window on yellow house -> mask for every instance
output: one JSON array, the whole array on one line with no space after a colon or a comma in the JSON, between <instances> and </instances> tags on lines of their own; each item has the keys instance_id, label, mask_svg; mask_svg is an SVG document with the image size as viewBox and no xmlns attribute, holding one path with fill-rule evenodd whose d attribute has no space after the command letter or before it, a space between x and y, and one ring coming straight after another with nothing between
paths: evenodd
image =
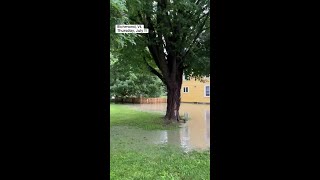
<instances>
[{"instance_id":1,"label":"window on yellow house","mask_svg":"<svg viewBox=\"0 0 320 180\"><path fill-rule=\"evenodd\" d=\"M187 81L190 80L190 77L186 77L183 73L183 81Z\"/></svg>"},{"instance_id":2,"label":"window on yellow house","mask_svg":"<svg viewBox=\"0 0 320 180\"><path fill-rule=\"evenodd\" d=\"M187 87L183 87L183 91L184 93L188 93L189 92L189 88Z\"/></svg>"},{"instance_id":3,"label":"window on yellow house","mask_svg":"<svg viewBox=\"0 0 320 180\"><path fill-rule=\"evenodd\" d=\"M210 97L210 87L211 86L207 85L205 87L205 91L204 94L205 92L205 97Z\"/></svg>"}]
</instances>

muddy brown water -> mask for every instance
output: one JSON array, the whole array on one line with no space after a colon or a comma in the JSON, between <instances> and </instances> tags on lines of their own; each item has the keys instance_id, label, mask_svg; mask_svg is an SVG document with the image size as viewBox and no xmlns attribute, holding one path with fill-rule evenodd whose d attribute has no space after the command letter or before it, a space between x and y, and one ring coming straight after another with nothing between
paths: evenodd
<instances>
[{"instance_id":1,"label":"muddy brown water","mask_svg":"<svg viewBox=\"0 0 320 180\"><path fill-rule=\"evenodd\" d=\"M149 142L159 144L167 144L180 146L182 148L187 151L192 150L203 150L210 149L210 105L206 104L197 104L181 103L180 110L180 115L187 117L189 120L185 123L181 124L181 127L177 130L167 130L147 131L143 131L139 129L131 129L128 134L135 134L137 139L145 139ZM166 106L165 102L160 104L134 104L126 105L137 110L144 111L151 111L162 112L164 115L166 110ZM147 139L144 137L148 137Z\"/></svg>"}]
</instances>

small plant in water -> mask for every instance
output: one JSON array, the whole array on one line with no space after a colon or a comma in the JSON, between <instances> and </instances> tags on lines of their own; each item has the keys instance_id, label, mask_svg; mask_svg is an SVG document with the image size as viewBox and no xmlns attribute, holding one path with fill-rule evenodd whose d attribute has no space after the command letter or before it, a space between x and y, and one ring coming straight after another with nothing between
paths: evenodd
<instances>
[{"instance_id":1,"label":"small plant in water","mask_svg":"<svg viewBox=\"0 0 320 180\"><path fill-rule=\"evenodd\" d=\"M184 122L185 124L185 122L190 120L191 119L187 116L180 116L180 122Z\"/></svg>"}]
</instances>

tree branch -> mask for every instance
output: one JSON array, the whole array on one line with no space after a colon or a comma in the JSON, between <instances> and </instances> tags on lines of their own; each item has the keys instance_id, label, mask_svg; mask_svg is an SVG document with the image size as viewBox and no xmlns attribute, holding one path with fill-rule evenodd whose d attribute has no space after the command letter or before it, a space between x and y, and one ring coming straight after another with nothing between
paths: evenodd
<instances>
[{"instance_id":1,"label":"tree branch","mask_svg":"<svg viewBox=\"0 0 320 180\"><path fill-rule=\"evenodd\" d=\"M205 8L201 8L197 11L198 10L191 11L187 11L187 14L183 15L186 17L192 19L192 17L196 17L199 16L199 18L194 21L188 21L188 24L187 22L186 27L190 27L194 25L193 24L200 22L203 17L207 17L205 16L209 13L202 13L205 11L203 10L207 8L206 6ZM188 32L190 31L184 31L180 39L181 42L186 42L188 38L192 36L193 35ZM200 6L199 4L201 1L202 0L198 0L196 3L196 5ZM177 21L176 25L178 23ZM181 13L183 12L182 10Z\"/></svg>"},{"instance_id":2,"label":"tree branch","mask_svg":"<svg viewBox=\"0 0 320 180\"><path fill-rule=\"evenodd\" d=\"M200 27L198 32L194 38L193 41L189 47L186 53L185 52L185 56L184 54L181 61L181 64L185 59L188 54L194 45L196 40L200 35L203 31L203 28L206 22L209 17L210 11L207 13L206 19L203 21L203 23Z\"/></svg>"},{"instance_id":3,"label":"tree branch","mask_svg":"<svg viewBox=\"0 0 320 180\"><path fill-rule=\"evenodd\" d=\"M160 78L161 81L165 84L167 84L163 76L155 69L148 63L145 57L143 57L144 61L146 64L150 72L154 74L155 75Z\"/></svg>"},{"instance_id":4,"label":"tree branch","mask_svg":"<svg viewBox=\"0 0 320 180\"><path fill-rule=\"evenodd\" d=\"M165 55L163 51L161 53L162 45L163 44L156 43L156 45L148 45L149 50L155 62L161 71L164 76L164 77L167 81L168 77L168 75L167 77L169 71L167 65L166 67L165 59ZM157 35L151 19L148 15L146 16L147 28L148 26L150 30L149 32L149 42L152 43L154 42L152 41L156 41L156 35ZM150 35L151 36L153 37L150 38ZM152 38L154 39L151 39Z\"/></svg>"},{"instance_id":5,"label":"tree branch","mask_svg":"<svg viewBox=\"0 0 320 180\"><path fill-rule=\"evenodd\" d=\"M199 4L201 0L197 0L195 3L197 6Z\"/></svg>"},{"instance_id":6,"label":"tree branch","mask_svg":"<svg viewBox=\"0 0 320 180\"><path fill-rule=\"evenodd\" d=\"M202 31L210 29L210 25L209 27L203 28Z\"/></svg>"},{"instance_id":7,"label":"tree branch","mask_svg":"<svg viewBox=\"0 0 320 180\"><path fill-rule=\"evenodd\" d=\"M203 18L207 16L210 12L210 11L206 13L204 13L196 20L199 21Z\"/></svg>"}]
</instances>

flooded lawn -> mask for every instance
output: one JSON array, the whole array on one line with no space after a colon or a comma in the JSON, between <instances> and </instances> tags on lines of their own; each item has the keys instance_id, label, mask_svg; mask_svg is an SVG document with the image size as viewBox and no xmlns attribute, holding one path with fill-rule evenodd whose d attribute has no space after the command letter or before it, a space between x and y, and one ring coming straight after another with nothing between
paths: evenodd
<instances>
[{"instance_id":1,"label":"flooded lawn","mask_svg":"<svg viewBox=\"0 0 320 180\"><path fill-rule=\"evenodd\" d=\"M210 151L205 150L210 148L210 110L209 105L181 104L181 113L191 119L182 125L179 129L176 124L164 125L163 120L166 104L140 105L126 105L110 104L110 179L196 179L210 179Z\"/></svg>"},{"instance_id":2,"label":"flooded lawn","mask_svg":"<svg viewBox=\"0 0 320 180\"><path fill-rule=\"evenodd\" d=\"M126 136L135 140L133 141L142 141L146 143L161 144L165 144L179 146L186 151L193 150L205 150L210 149L210 105L202 104L197 104L181 103L180 111L180 115L187 117L189 120L185 123L181 124L181 127L177 130L156 130L152 131L142 130L137 128L123 127L114 127L114 130L120 132L118 131L126 132ZM166 104L165 103L161 104L135 104L125 105L140 111L147 111L160 112L164 114L166 110Z\"/></svg>"}]
</instances>

